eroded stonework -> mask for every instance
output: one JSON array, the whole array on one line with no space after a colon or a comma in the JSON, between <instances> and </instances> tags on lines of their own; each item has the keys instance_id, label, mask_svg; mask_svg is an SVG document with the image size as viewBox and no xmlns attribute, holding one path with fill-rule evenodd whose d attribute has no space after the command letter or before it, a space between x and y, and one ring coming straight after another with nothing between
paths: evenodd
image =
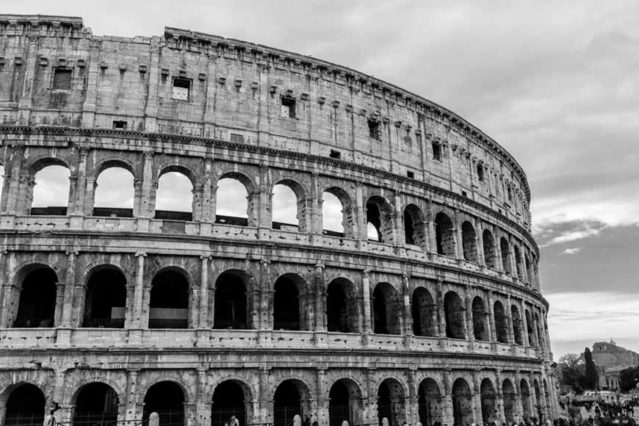
<instances>
[{"instance_id":1,"label":"eroded stonework","mask_svg":"<svg viewBox=\"0 0 639 426\"><path fill-rule=\"evenodd\" d=\"M546 322L548 304L541 294L537 270L539 250L530 233L529 190L524 171L501 146L456 114L404 90L342 66L264 46L171 28L163 36L127 38L92 35L79 18L0 15L0 111L4 181L0 209L2 284L0 312L0 416L6 424L16 424L20 415L30 415L32 424L41 422L45 403L59 402L58 420L87 425L93 415L132 423L159 410L162 424L220 425L236 414L242 424L291 424L293 414L316 415L319 425L378 424L384 416L393 424L458 424L510 422L522 416L552 418L557 414L556 389ZM93 203L100 173L119 166L133 175L133 209L103 209ZM69 169L69 205L32 209L35 174L53 164ZM193 186L191 213L155 211L158 179L169 171L184 174ZM245 217L216 216L218 181L233 178L247 189ZM287 185L297 197L297 225L273 222L272 192L275 184ZM342 231L324 230L322 199L325 193L336 195L342 206Z\"/></svg>"}]
</instances>

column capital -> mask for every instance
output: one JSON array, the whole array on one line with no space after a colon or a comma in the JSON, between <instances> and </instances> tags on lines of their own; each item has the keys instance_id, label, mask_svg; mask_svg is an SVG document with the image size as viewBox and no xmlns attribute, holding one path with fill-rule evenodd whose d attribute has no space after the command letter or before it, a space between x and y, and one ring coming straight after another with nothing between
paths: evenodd
<instances>
[{"instance_id":1,"label":"column capital","mask_svg":"<svg viewBox=\"0 0 639 426\"><path fill-rule=\"evenodd\" d=\"M137 257L146 257L149 255L145 252L136 252L135 255Z\"/></svg>"}]
</instances>

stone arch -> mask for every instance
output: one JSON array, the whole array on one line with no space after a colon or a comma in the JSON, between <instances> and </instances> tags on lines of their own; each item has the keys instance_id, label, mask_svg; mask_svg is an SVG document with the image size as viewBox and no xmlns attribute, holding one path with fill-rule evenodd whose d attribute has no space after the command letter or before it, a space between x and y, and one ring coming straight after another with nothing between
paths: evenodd
<instances>
[{"instance_id":1,"label":"stone arch","mask_svg":"<svg viewBox=\"0 0 639 426\"><path fill-rule=\"evenodd\" d=\"M215 282L215 292L213 328L226 329L226 328L239 329L247 329L252 327L250 313L252 305L252 276L247 272L237 269L231 269L223 272L218 276Z\"/></svg>"},{"instance_id":2,"label":"stone arch","mask_svg":"<svg viewBox=\"0 0 639 426\"><path fill-rule=\"evenodd\" d=\"M516 413L516 401L517 395L514 387L510 379L506 378L503 382L502 387L502 391L504 410L505 419L508 424L512 424L514 422Z\"/></svg>"},{"instance_id":3,"label":"stone arch","mask_svg":"<svg viewBox=\"0 0 639 426\"><path fill-rule=\"evenodd\" d=\"M189 275L184 269L173 266L168 266L160 269L153 275L149 301L149 328L189 328L189 321L190 295L191 281Z\"/></svg>"},{"instance_id":4,"label":"stone arch","mask_svg":"<svg viewBox=\"0 0 639 426\"><path fill-rule=\"evenodd\" d=\"M115 423L118 417L119 399L117 392L109 385L103 382L92 382L83 385L76 391L73 400L74 409L73 412L73 424L85 426L93 425L97 422Z\"/></svg>"},{"instance_id":5,"label":"stone arch","mask_svg":"<svg viewBox=\"0 0 639 426\"><path fill-rule=\"evenodd\" d=\"M286 178L278 181L273 185L271 192L271 200L272 226L275 229L280 229L293 230L301 232L307 232L307 226L306 219L307 213L306 192L302 184L295 180L290 178ZM295 215L296 223L286 221L286 215L279 210L280 208L285 209L285 207L278 206L277 199L278 195L276 192L278 186L282 186L288 189L295 198ZM276 221L276 218L281 219Z\"/></svg>"},{"instance_id":6,"label":"stone arch","mask_svg":"<svg viewBox=\"0 0 639 426\"><path fill-rule=\"evenodd\" d=\"M356 286L349 280L345 278L336 278L330 282L327 288L326 312L327 318L327 328L329 332L337 332L354 333L360 330L360 324L359 295Z\"/></svg>"},{"instance_id":7,"label":"stone arch","mask_svg":"<svg viewBox=\"0 0 639 426\"><path fill-rule=\"evenodd\" d=\"M473 300L472 304L472 308L473 330L475 340L485 341L489 341L489 328L487 315L484 302L482 298L477 295Z\"/></svg>"},{"instance_id":8,"label":"stone arch","mask_svg":"<svg viewBox=\"0 0 639 426\"><path fill-rule=\"evenodd\" d=\"M509 330L508 320L503 306L500 301L496 301L493 308L496 336L498 342L503 343L509 343L509 336L508 328Z\"/></svg>"},{"instance_id":9,"label":"stone arch","mask_svg":"<svg viewBox=\"0 0 639 426\"><path fill-rule=\"evenodd\" d=\"M20 281L19 286L18 305L13 327L24 327L28 328L41 327L54 327L57 296L58 277L55 271L47 265L36 263L23 267L15 277Z\"/></svg>"},{"instance_id":10,"label":"stone arch","mask_svg":"<svg viewBox=\"0 0 639 426\"><path fill-rule=\"evenodd\" d=\"M29 214L34 215L66 215L68 210L68 206L72 190L70 182L70 167L67 162L59 158L44 157L37 160L32 163L30 167L30 179L26 198L28 203L29 210Z\"/></svg>"},{"instance_id":11,"label":"stone arch","mask_svg":"<svg viewBox=\"0 0 639 426\"><path fill-rule=\"evenodd\" d=\"M95 164L94 170L94 180L96 181L101 173L110 168L120 168L124 169L130 173L134 178L138 177L133 163L126 159L122 158L107 158Z\"/></svg>"},{"instance_id":12,"label":"stone arch","mask_svg":"<svg viewBox=\"0 0 639 426\"><path fill-rule=\"evenodd\" d=\"M491 380L488 378L484 378L480 385L482 421L484 425L488 425L494 422L495 423L499 420L499 416L497 394Z\"/></svg>"},{"instance_id":13,"label":"stone arch","mask_svg":"<svg viewBox=\"0 0 639 426\"><path fill-rule=\"evenodd\" d=\"M465 260L473 262L478 262L478 257L477 246L476 242L477 238L475 230L473 225L468 221L464 221L462 224L462 239L463 255Z\"/></svg>"},{"instance_id":14,"label":"stone arch","mask_svg":"<svg viewBox=\"0 0 639 426\"><path fill-rule=\"evenodd\" d=\"M373 292L373 317L374 333L381 334L401 334L402 330L401 324L402 318L401 314L402 310L402 304L401 296L395 287L388 283L383 282L377 284Z\"/></svg>"},{"instance_id":15,"label":"stone arch","mask_svg":"<svg viewBox=\"0 0 639 426\"><path fill-rule=\"evenodd\" d=\"M349 194L341 188L337 187L328 187L323 191L322 206L322 224L323 233L327 235L342 236L349 238L353 237L353 231L355 224L355 218L353 214L353 201ZM325 194L330 194L335 197L340 204L340 210L339 215L335 212L329 211L331 207L336 210L337 206L331 206L324 197ZM337 222L336 218L338 218L341 226L341 231L337 230L337 226L331 226L329 230L329 222ZM328 216L332 220L327 220Z\"/></svg>"},{"instance_id":16,"label":"stone arch","mask_svg":"<svg viewBox=\"0 0 639 426\"><path fill-rule=\"evenodd\" d=\"M313 301L311 297L308 284L299 274L287 273L280 276L274 283L274 301L273 306L274 330L309 330L310 326L308 315L309 309L312 309Z\"/></svg>"},{"instance_id":17,"label":"stone arch","mask_svg":"<svg viewBox=\"0 0 639 426\"><path fill-rule=\"evenodd\" d=\"M531 316L529 309L525 309L524 318L525 316L526 328L528 336L528 342L529 346L534 347L537 345Z\"/></svg>"},{"instance_id":18,"label":"stone arch","mask_svg":"<svg viewBox=\"0 0 639 426\"><path fill-rule=\"evenodd\" d=\"M44 392L37 386L31 383L20 382L11 386L3 392L2 417L0 420L3 420L2 424L6 426L21 426L25 425L32 426L37 426L42 425L45 416L46 400Z\"/></svg>"},{"instance_id":19,"label":"stone arch","mask_svg":"<svg viewBox=\"0 0 639 426\"><path fill-rule=\"evenodd\" d=\"M293 419L295 415L299 415L303 420L310 411L310 406L311 394L307 385L302 381L298 379L287 379L279 383L274 393L273 402L273 426L289 426L293 424Z\"/></svg>"},{"instance_id":20,"label":"stone arch","mask_svg":"<svg viewBox=\"0 0 639 426\"><path fill-rule=\"evenodd\" d=\"M466 426L474 423L473 409L472 404L472 394L469 386L465 379L459 377L454 383L452 389L453 414L454 424L456 426Z\"/></svg>"},{"instance_id":21,"label":"stone arch","mask_svg":"<svg viewBox=\"0 0 639 426\"><path fill-rule=\"evenodd\" d=\"M437 336L437 307L429 291L423 287L418 287L413 291L411 304L413 332L415 336Z\"/></svg>"},{"instance_id":22,"label":"stone arch","mask_svg":"<svg viewBox=\"0 0 639 426\"><path fill-rule=\"evenodd\" d=\"M451 257L455 257L455 245L454 228L452 220L444 212L440 212L436 214L434 222L435 224L435 230L437 254Z\"/></svg>"},{"instance_id":23,"label":"stone arch","mask_svg":"<svg viewBox=\"0 0 639 426\"><path fill-rule=\"evenodd\" d=\"M405 244L417 246L424 250L426 247L426 233L425 218L420 208L414 204L408 204L404 210L404 228Z\"/></svg>"},{"instance_id":24,"label":"stone arch","mask_svg":"<svg viewBox=\"0 0 639 426\"><path fill-rule=\"evenodd\" d=\"M378 423L382 426L384 418L388 419L388 425L401 425L407 420L405 398L405 391L404 387L400 381L394 378L386 378L379 384L377 395L377 405Z\"/></svg>"},{"instance_id":25,"label":"stone arch","mask_svg":"<svg viewBox=\"0 0 639 426\"><path fill-rule=\"evenodd\" d=\"M461 298L455 291L449 291L445 294L444 301L444 306L446 322L446 336L450 338L465 339L466 332L465 327L465 323L464 306Z\"/></svg>"},{"instance_id":26,"label":"stone arch","mask_svg":"<svg viewBox=\"0 0 639 426\"><path fill-rule=\"evenodd\" d=\"M154 196L154 217L158 219L181 220L190 221L194 218L196 198L194 195L197 182L197 178L191 170L181 165L173 164L169 164L159 169L156 181L157 183Z\"/></svg>"},{"instance_id":27,"label":"stone arch","mask_svg":"<svg viewBox=\"0 0 639 426\"><path fill-rule=\"evenodd\" d=\"M520 249L518 245L517 244L513 244L513 248L515 264L515 269L516 275L519 279L524 280L522 269L522 258Z\"/></svg>"},{"instance_id":28,"label":"stone arch","mask_svg":"<svg viewBox=\"0 0 639 426\"><path fill-rule=\"evenodd\" d=\"M95 175L92 194L93 216L133 217L136 175L135 170L129 162L119 159L105 160L95 168ZM113 194L105 193L100 188L105 186L101 184L101 178L107 176L106 179L114 179L104 174L110 170L120 170L117 180L122 180L118 184L116 190L118 192Z\"/></svg>"},{"instance_id":29,"label":"stone arch","mask_svg":"<svg viewBox=\"0 0 639 426\"><path fill-rule=\"evenodd\" d=\"M523 345L522 327L522 323L521 316L519 310L516 305L511 305L511 317L513 333L514 341L516 344Z\"/></svg>"},{"instance_id":30,"label":"stone arch","mask_svg":"<svg viewBox=\"0 0 639 426\"><path fill-rule=\"evenodd\" d=\"M497 256L495 244L495 240L491 231L487 229L485 229L482 234L483 251L484 255L484 259L486 266L492 269L497 269Z\"/></svg>"},{"instance_id":31,"label":"stone arch","mask_svg":"<svg viewBox=\"0 0 639 426\"><path fill-rule=\"evenodd\" d=\"M93 267L87 275L83 320L82 327L89 327L123 328L125 319L127 288L127 280L125 275L119 267L109 264L106 264Z\"/></svg>"},{"instance_id":32,"label":"stone arch","mask_svg":"<svg viewBox=\"0 0 639 426\"><path fill-rule=\"evenodd\" d=\"M508 241L504 237L500 237L500 242L501 256L503 271L507 274L512 274L512 268L510 260L510 249Z\"/></svg>"},{"instance_id":33,"label":"stone arch","mask_svg":"<svg viewBox=\"0 0 639 426\"><path fill-rule=\"evenodd\" d=\"M355 381L349 378L341 378L332 384L329 391L329 426L341 426L343 421L348 421L349 425L361 424L363 411L362 402L362 394L361 389Z\"/></svg>"},{"instance_id":34,"label":"stone arch","mask_svg":"<svg viewBox=\"0 0 639 426\"><path fill-rule=\"evenodd\" d=\"M533 416L533 411L531 395L531 391L527 381L524 379L520 379L520 390L522 406L523 414L526 419L527 419Z\"/></svg>"},{"instance_id":35,"label":"stone arch","mask_svg":"<svg viewBox=\"0 0 639 426\"><path fill-rule=\"evenodd\" d=\"M221 174L218 178L216 185L215 219L216 223L244 226L256 226L256 221L255 212L256 194L255 190L256 186L253 180L242 172L230 171ZM243 193L239 194L235 193L243 186ZM240 198L244 196L245 201Z\"/></svg>"},{"instance_id":36,"label":"stone arch","mask_svg":"<svg viewBox=\"0 0 639 426\"><path fill-rule=\"evenodd\" d=\"M424 426L432 426L438 423L443 423L445 405L443 399L440 389L436 381L431 378L426 378L420 382L418 390L418 415L420 423Z\"/></svg>"},{"instance_id":37,"label":"stone arch","mask_svg":"<svg viewBox=\"0 0 639 426\"><path fill-rule=\"evenodd\" d=\"M235 379L229 379L218 382L216 385L213 392L211 410L211 426L223 426L228 423L231 416L235 416L238 420L240 425L247 425L250 421L253 415L252 408L253 397L250 387L245 382Z\"/></svg>"},{"instance_id":38,"label":"stone arch","mask_svg":"<svg viewBox=\"0 0 639 426\"><path fill-rule=\"evenodd\" d=\"M390 244L393 243L393 210L387 200L381 196L375 195L369 198L366 203L366 218L368 226L367 231L369 240Z\"/></svg>"},{"instance_id":39,"label":"stone arch","mask_svg":"<svg viewBox=\"0 0 639 426\"><path fill-rule=\"evenodd\" d=\"M160 424L169 424L172 426L182 426L186 425L186 416L185 403L187 403L186 394L183 386L175 381L167 380L160 380L150 385L145 392L143 415L143 421L148 421L149 415L153 412L158 413L160 420Z\"/></svg>"}]
</instances>

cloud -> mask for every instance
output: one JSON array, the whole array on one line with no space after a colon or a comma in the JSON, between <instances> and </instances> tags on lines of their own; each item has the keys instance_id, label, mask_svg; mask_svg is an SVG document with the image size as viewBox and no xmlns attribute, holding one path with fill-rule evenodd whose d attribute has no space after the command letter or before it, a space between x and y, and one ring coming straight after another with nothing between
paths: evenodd
<instances>
[{"instance_id":1,"label":"cloud","mask_svg":"<svg viewBox=\"0 0 639 426\"><path fill-rule=\"evenodd\" d=\"M562 253L568 255L572 255L576 254L581 251L582 248L580 247L577 247L573 248L569 248L565 249Z\"/></svg>"}]
</instances>

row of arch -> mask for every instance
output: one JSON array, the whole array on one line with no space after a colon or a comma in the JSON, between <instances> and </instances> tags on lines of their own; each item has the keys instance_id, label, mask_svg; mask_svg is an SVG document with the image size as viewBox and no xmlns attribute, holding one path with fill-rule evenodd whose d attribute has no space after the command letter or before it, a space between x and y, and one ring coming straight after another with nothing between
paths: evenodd
<instances>
[{"instance_id":1,"label":"row of arch","mask_svg":"<svg viewBox=\"0 0 639 426\"><path fill-rule=\"evenodd\" d=\"M208 197L213 198L213 220L219 223L254 226L266 224L276 229L304 232L322 232L329 235L362 238L390 244L406 244L428 252L461 259L504 272L529 282L536 282L536 257L533 251L515 238L491 225L482 223L472 218L457 218L458 212L435 208L431 219L425 215L419 201L409 202L396 214L395 202L391 203L382 195L372 195L366 201L361 216L366 229L359 229L357 203L347 190L329 184L321 189L316 208L305 186L293 177L282 177L268 187L267 200L263 201L254 179L238 171L222 172L213 186L213 193L209 196L202 190L202 181L184 166L170 165L161 169L146 202L157 219L204 220L205 214L197 207ZM80 191L70 185L68 168L60 159L43 159L31 166L31 184L27 189L31 214L66 214L75 191L83 193L74 197L89 197L82 202L92 208L81 213L99 216L137 216L144 213L136 210L135 201L144 190L142 183L135 178L130 165L112 159L99 166L95 179L85 184L91 187ZM263 202L267 203L266 209L268 220L260 210ZM57 174L48 173L53 169L59 169Z\"/></svg>"},{"instance_id":2,"label":"row of arch","mask_svg":"<svg viewBox=\"0 0 639 426\"><path fill-rule=\"evenodd\" d=\"M486 424L506 421L509 425L520 418L540 418L550 405L549 394L543 391L538 380L534 379L531 386L523 377L518 383L506 378L497 387L490 378L484 378L475 391L464 378L457 378L448 393L433 378L425 378L418 384L416 400L411 399L404 385L396 378L386 378L380 384L374 397L369 396L369 401L380 425L385 417L390 425L410 424L412 413L425 426L444 424L452 413L453 425L464 426L479 422ZM121 396L108 384L100 381L85 384L76 391L71 401L70 423L74 425L108 424L123 420L126 407ZM251 387L237 378L220 382L214 389L212 400L208 402L211 426L223 426L234 415L242 425L252 424L257 412L258 397L252 394ZM296 415L305 418L315 416L312 389L299 379L286 379L277 385L269 404L272 424L276 426L290 426ZM167 380L152 384L145 392L142 416L145 422L154 411L160 415L160 424L183 426L189 424L186 410L187 394L178 382ZM42 425L48 400L36 385L22 382L11 387L4 395L4 426ZM328 396L328 426L340 426L344 420L351 424L370 424L371 419L365 419L366 403L365 394L357 382L350 378L340 378L330 385ZM475 393L479 395L479 407L475 407Z\"/></svg>"},{"instance_id":3,"label":"row of arch","mask_svg":"<svg viewBox=\"0 0 639 426\"><path fill-rule=\"evenodd\" d=\"M420 286L409 293L408 310L404 308L405 299L398 289L386 282L379 282L373 288L371 302L372 333L381 334L404 334L507 343L538 347L544 347L545 332L543 318L522 303L503 304L499 299L491 303L479 295L465 302L456 291L450 290L443 294L443 300L437 300L428 288ZM324 321L313 321L309 313L314 310L316 297L323 297L323 302L326 330L330 332L361 333L365 331L364 308L356 285L347 278L340 277L328 282L325 295L316 295L312 286L297 273L284 273L274 281L272 297L272 327L276 330L314 330ZM131 288L124 273L115 265L100 265L93 268L88 275L83 298L76 298L83 311L80 327L122 328L126 326L127 298L131 298ZM201 308L190 296L192 284L186 271L176 267L165 267L154 273L150 284L147 327L152 328L194 328L189 311ZM23 279L15 285L19 291L13 327L51 327L56 325L56 307L59 303L59 281L54 269L40 264L32 264L17 273ZM255 304L255 281L250 274L241 270L231 269L223 272L216 278L212 291L212 327L222 329L249 329L258 327L252 314Z\"/></svg>"}]
</instances>

